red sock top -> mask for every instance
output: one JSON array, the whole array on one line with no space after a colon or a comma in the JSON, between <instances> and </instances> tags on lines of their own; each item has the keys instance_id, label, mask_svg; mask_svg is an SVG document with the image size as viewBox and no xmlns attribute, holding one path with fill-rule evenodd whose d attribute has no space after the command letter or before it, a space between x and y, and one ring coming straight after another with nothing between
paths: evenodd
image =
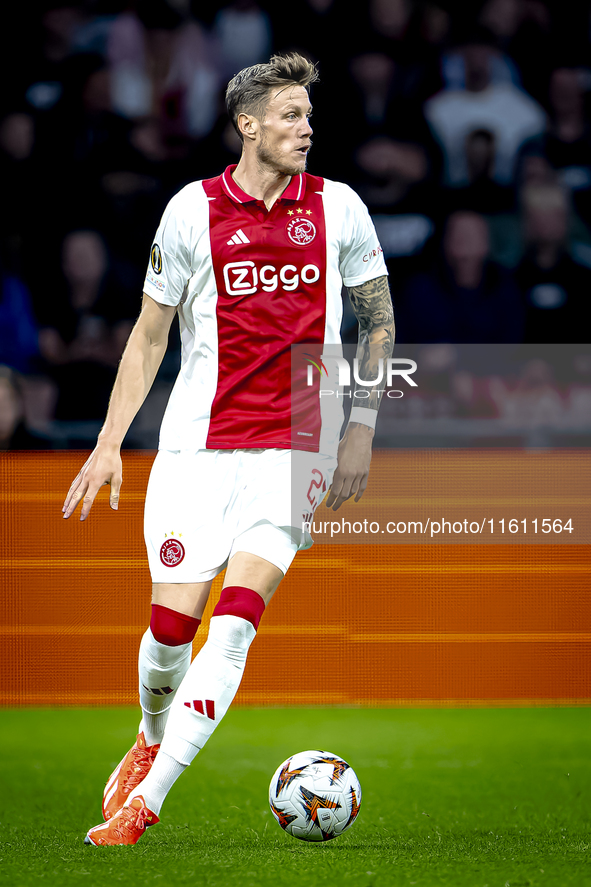
<instances>
[{"instance_id":1,"label":"red sock top","mask_svg":"<svg viewBox=\"0 0 591 887\"><path fill-rule=\"evenodd\" d=\"M265 608L264 600L259 593L249 588L237 586L230 586L223 589L219 600L213 612L212 616L231 615L240 617L250 622L256 630Z\"/></svg>"},{"instance_id":2,"label":"red sock top","mask_svg":"<svg viewBox=\"0 0 591 887\"><path fill-rule=\"evenodd\" d=\"M157 604L152 604L152 611L150 625L153 636L158 642L168 646L177 646L191 642L195 636L201 620Z\"/></svg>"}]
</instances>

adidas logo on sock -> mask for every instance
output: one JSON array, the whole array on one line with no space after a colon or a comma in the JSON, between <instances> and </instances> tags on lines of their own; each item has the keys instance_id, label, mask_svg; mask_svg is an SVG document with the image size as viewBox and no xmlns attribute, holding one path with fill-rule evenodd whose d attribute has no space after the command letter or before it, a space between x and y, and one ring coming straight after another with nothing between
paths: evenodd
<instances>
[{"instance_id":1,"label":"adidas logo on sock","mask_svg":"<svg viewBox=\"0 0 591 887\"><path fill-rule=\"evenodd\" d=\"M202 700L194 700L191 702L184 702L185 706L201 714L206 714L209 719L215 720L215 706L213 700L208 699L203 702ZM205 711L204 708L204 702L205 704Z\"/></svg>"},{"instance_id":2,"label":"adidas logo on sock","mask_svg":"<svg viewBox=\"0 0 591 887\"><path fill-rule=\"evenodd\" d=\"M238 245L243 244L250 243L250 241L243 231L239 229L227 243L229 245Z\"/></svg>"},{"instance_id":3,"label":"adidas logo on sock","mask_svg":"<svg viewBox=\"0 0 591 887\"><path fill-rule=\"evenodd\" d=\"M152 688L145 686L147 685L142 685L146 690L154 695L167 695L174 692L174 690L168 686L160 688Z\"/></svg>"}]
</instances>

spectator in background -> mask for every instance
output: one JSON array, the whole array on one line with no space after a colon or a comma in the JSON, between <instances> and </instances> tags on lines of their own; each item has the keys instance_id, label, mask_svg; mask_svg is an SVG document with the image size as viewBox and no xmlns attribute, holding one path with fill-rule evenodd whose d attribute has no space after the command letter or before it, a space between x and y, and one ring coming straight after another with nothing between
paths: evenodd
<instances>
[{"instance_id":1,"label":"spectator in background","mask_svg":"<svg viewBox=\"0 0 591 887\"><path fill-rule=\"evenodd\" d=\"M268 14L253 0L235 0L223 7L216 16L214 24L214 33L218 41L220 54L221 76L223 81L245 67L265 61L270 54L272 42L272 27Z\"/></svg>"},{"instance_id":2,"label":"spectator in background","mask_svg":"<svg viewBox=\"0 0 591 887\"><path fill-rule=\"evenodd\" d=\"M336 35L345 39L347 23L346 12L336 0L303 0L298 6L298 16L275 15L270 21L273 34L273 42L275 51L281 52L298 50L315 61L321 60Z\"/></svg>"},{"instance_id":3,"label":"spectator in background","mask_svg":"<svg viewBox=\"0 0 591 887\"><path fill-rule=\"evenodd\" d=\"M502 51L505 60L510 63L514 81L540 103L544 103L551 62L556 49L556 29L553 30L550 12L544 0L485 0L479 16L479 23L490 36L498 50Z\"/></svg>"},{"instance_id":4,"label":"spectator in background","mask_svg":"<svg viewBox=\"0 0 591 887\"><path fill-rule=\"evenodd\" d=\"M429 167L426 150L420 144L395 140L386 136L379 136L361 145L356 154L357 164L364 176L359 183L358 190L364 201L373 212L387 211L392 212L418 211L426 209L433 194L418 187L428 179Z\"/></svg>"},{"instance_id":5,"label":"spectator in background","mask_svg":"<svg viewBox=\"0 0 591 887\"><path fill-rule=\"evenodd\" d=\"M568 419L571 425L587 427L591 413L591 356L588 345L585 353L575 353L572 358L572 369L567 390L567 411ZM588 439L581 445L589 445Z\"/></svg>"},{"instance_id":6,"label":"spectator in background","mask_svg":"<svg viewBox=\"0 0 591 887\"><path fill-rule=\"evenodd\" d=\"M517 156L520 149L527 140L541 134L546 127L546 116L541 107L529 96L510 83L492 83L492 62L497 51L480 36L465 43L462 48L465 71L465 89L444 90L425 103L425 116L444 152L446 184L454 187L465 186L469 181L465 146L467 136L476 129L483 129L493 134L496 145L493 179L500 184L507 185L513 181Z\"/></svg>"},{"instance_id":7,"label":"spectator in background","mask_svg":"<svg viewBox=\"0 0 591 887\"><path fill-rule=\"evenodd\" d=\"M448 220L444 231L442 260L429 271L416 274L409 279L397 312L397 334L400 341L428 343L509 343L523 341L523 310L518 290L509 273L489 260L489 240L487 224L483 216L473 212L460 211L452 214Z\"/></svg>"},{"instance_id":8,"label":"spectator in background","mask_svg":"<svg viewBox=\"0 0 591 887\"><path fill-rule=\"evenodd\" d=\"M86 71L81 84L80 101L75 110L75 119L73 123L73 152L76 163L83 168L80 171L83 176L87 171L84 165L88 164L88 174L95 174L92 165L99 150L108 150L111 154L115 154L122 149L129 129L128 123L113 109L111 93L111 75L109 70L99 57L88 56L86 60Z\"/></svg>"},{"instance_id":9,"label":"spectator in background","mask_svg":"<svg viewBox=\"0 0 591 887\"><path fill-rule=\"evenodd\" d=\"M111 29L107 45L107 55L111 76L111 98L113 108L123 116L131 119L160 113L172 57L175 31L180 24L179 14L164 2L150 2L146 4L138 4L136 9L127 9L117 17Z\"/></svg>"},{"instance_id":10,"label":"spectator in background","mask_svg":"<svg viewBox=\"0 0 591 887\"><path fill-rule=\"evenodd\" d=\"M29 291L22 279L17 275L6 270L4 251L2 249L2 263L0 269L0 362L22 373L31 373L37 368L39 355L38 330Z\"/></svg>"},{"instance_id":11,"label":"spectator in background","mask_svg":"<svg viewBox=\"0 0 591 887\"><path fill-rule=\"evenodd\" d=\"M419 107L407 96L403 72L394 60L383 53L366 52L352 58L349 66L350 76L349 102L352 118L357 122L348 139L348 148L354 150L355 167L343 170L343 175L355 185L372 211L425 212L427 205L434 210L433 189L440 173L440 155ZM427 193L426 184L432 189Z\"/></svg>"},{"instance_id":12,"label":"spectator in background","mask_svg":"<svg viewBox=\"0 0 591 887\"><path fill-rule=\"evenodd\" d=\"M551 73L549 89L550 125L544 141L544 149L545 155L554 169L558 170L561 183L571 190L575 207L585 221L591 224L591 127L585 108L586 93L585 85L588 74L579 68L560 67Z\"/></svg>"},{"instance_id":13,"label":"spectator in background","mask_svg":"<svg viewBox=\"0 0 591 887\"><path fill-rule=\"evenodd\" d=\"M0 450L24 450L47 449L50 445L48 439L36 434L26 427L24 415L24 402L18 374L8 367L0 364Z\"/></svg>"},{"instance_id":14,"label":"spectator in background","mask_svg":"<svg viewBox=\"0 0 591 887\"><path fill-rule=\"evenodd\" d=\"M39 7L7 6L11 50L0 61L8 91L0 127L0 163L5 211L0 224L0 237L19 261L4 268L3 310L21 286L30 288L36 315L46 329L58 330L66 349L77 337L70 331L85 313L102 318L110 341L118 319L135 316L135 278L143 278L145 252L167 197L194 177L195 160L205 176L218 172L220 152L228 164L236 157L235 131L219 113L223 69L238 70L246 52L250 63L272 39L275 50L298 48L319 59L323 89L313 96L315 143L310 156L311 172L329 163L335 178L351 182L371 205L401 304L407 278L441 274L438 286L448 299L452 286L451 266L442 256L429 272L430 247L439 224L459 210L486 214L494 259L512 269L522 260L519 215L514 205L516 156L520 186L555 185L557 178L570 192L578 217L568 210L569 243L591 244L580 219L591 225L591 147L588 110L589 4L551 4L545 0L483 0L472 8L436 0L372 0L353 11L335 0L302 0L294 21L277 6L262 0L201 4L194 0L144 0L140 3L51 1ZM97 302L88 312L76 313L69 299L70 287L59 268L60 235L76 226L100 230L107 243L108 267ZM343 99L353 124L336 153L329 135L336 125L342 127ZM530 240L520 274L531 273L534 248ZM474 24L480 29L461 43L455 38ZM576 276L586 272L563 248ZM551 122L546 136L541 106L547 107ZM445 188L440 190L442 149L445 153ZM54 377L69 364L48 364ZM496 266L490 256L483 265L492 273ZM29 410L28 373L23 380ZM48 279L53 303L49 311Z\"/></svg>"},{"instance_id":15,"label":"spectator in background","mask_svg":"<svg viewBox=\"0 0 591 887\"><path fill-rule=\"evenodd\" d=\"M397 80L398 69L396 64L390 56L384 53L374 52L365 52L355 56L350 60L349 67L354 93L356 105L356 119L360 120L374 131L381 132L393 115L392 103L400 96L400 86Z\"/></svg>"},{"instance_id":16,"label":"spectator in background","mask_svg":"<svg viewBox=\"0 0 591 887\"><path fill-rule=\"evenodd\" d=\"M27 41L29 53L25 84L25 97L32 107L43 112L60 111L62 106L68 102L70 89L75 87L75 67L72 63L72 44L75 33L82 20L82 11L73 3L44 4L45 8L39 13L30 16L27 25Z\"/></svg>"},{"instance_id":17,"label":"spectator in background","mask_svg":"<svg viewBox=\"0 0 591 887\"><path fill-rule=\"evenodd\" d=\"M349 55L355 53L360 42L374 51L384 53L396 62L402 94L410 102L421 103L441 87L440 66L436 49L433 53L433 46L440 45L447 36L449 28L449 18L442 8L432 3L416 4L409 0L370 0L367 8L369 29L359 41L362 13L359 9L357 27L351 30L352 40Z\"/></svg>"},{"instance_id":18,"label":"spectator in background","mask_svg":"<svg viewBox=\"0 0 591 887\"><path fill-rule=\"evenodd\" d=\"M526 253L516 273L516 278L522 292L526 313L525 341L533 343L575 343L588 340L586 311L591 305L591 271L574 260L568 252L567 244L571 215L566 192L559 185L548 183L526 185L521 196Z\"/></svg>"},{"instance_id":19,"label":"spectator in background","mask_svg":"<svg viewBox=\"0 0 591 887\"><path fill-rule=\"evenodd\" d=\"M510 212L514 209L515 200L513 187L501 184L493 179L494 174L496 151L495 135L487 129L477 129L468 133L465 139L465 156L468 182L463 188L447 189L446 201L451 210L464 209L489 215Z\"/></svg>"},{"instance_id":20,"label":"spectator in background","mask_svg":"<svg viewBox=\"0 0 591 887\"><path fill-rule=\"evenodd\" d=\"M56 108L38 112L35 152L41 167L38 188L26 188L23 192L28 212L37 219L38 228L44 232L35 246L36 253L48 246L56 232L72 226L72 219L92 219L96 223L93 200L97 179L107 157L116 157L124 149L130 123L112 110L110 90L110 72L99 55L79 55L70 60L76 71L75 82L69 84L67 96ZM55 249L55 244L51 242L50 249Z\"/></svg>"},{"instance_id":21,"label":"spectator in background","mask_svg":"<svg viewBox=\"0 0 591 887\"><path fill-rule=\"evenodd\" d=\"M0 364L18 374L18 401L24 400L26 416L28 425L37 431L45 431L53 415L57 391L54 383L43 373L39 347L39 329L30 290L22 272L23 260L31 254L24 251L22 238L15 232L0 240Z\"/></svg>"},{"instance_id":22,"label":"spectator in background","mask_svg":"<svg viewBox=\"0 0 591 887\"><path fill-rule=\"evenodd\" d=\"M37 51L32 54L23 98L36 113L38 147L45 164L46 174L57 180L62 198L71 185L72 163L83 160L98 138L113 139L118 115L113 114L108 93L108 79L102 70L105 64L101 53L77 52L74 48L76 33L85 20L80 4L73 3L50 4L31 25L31 42Z\"/></svg>"},{"instance_id":23,"label":"spectator in background","mask_svg":"<svg viewBox=\"0 0 591 887\"><path fill-rule=\"evenodd\" d=\"M10 242L20 268L24 267L26 258L34 251L39 240L43 235L43 227L39 221L39 213L32 213L27 197L30 192L45 194L42 165L35 150L35 121L33 115L21 110L15 110L0 120L0 178L2 182L3 211L0 220L0 236L5 244ZM6 257L2 255L3 270L6 270Z\"/></svg>"},{"instance_id":24,"label":"spectator in background","mask_svg":"<svg viewBox=\"0 0 591 887\"><path fill-rule=\"evenodd\" d=\"M133 324L121 293L117 291L117 281L110 279L108 257L103 239L96 231L78 230L69 233L63 240L61 263L62 289L54 284L45 303L39 307L41 329L39 338L41 354L45 361L49 373L55 380L59 389L55 418L62 420L96 420L102 418L102 410L106 408L119 359Z\"/></svg>"},{"instance_id":25,"label":"spectator in background","mask_svg":"<svg viewBox=\"0 0 591 887\"><path fill-rule=\"evenodd\" d=\"M576 68L561 67L554 70L551 75L549 89L549 100L551 111L549 129L545 140L548 158L554 167L562 169L575 166L590 167L591 137L589 121L585 117L585 105L584 72Z\"/></svg>"},{"instance_id":26,"label":"spectator in background","mask_svg":"<svg viewBox=\"0 0 591 887\"><path fill-rule=\"evenodd\" d=\"M451 29L451 17L444 3L434 2L425 2L421 8L421 16L419 28L421 41L429 47L440 49L444 46Z\"/></svg>"},{"instance_id":27,"label":"spectator in background","mask_svg":"<svg viewBox=\"0 0 591 887\"><path fill-rule=\"evenodd\" d=\"M544 359L534 358L525 361L520 370L517 385L511 385L501 378L496 378L491 388L497 407L499 416L513 424L529 423L555 425L563 416L564 406L551 363Z\"/></svg>"},{"instance_id":28,"label":"spectator in background","mask_svg":"<svg viewBox=\"0 0 591 887\"><path fill-rule=\"evenodd\" d=\"M469 80L470 74L469 66L463 46L461 45L443 53L441 62L443 89L454 91L466 89L466 85ZM490 70L489 77L491 85L511 84L517 87L521 87L520 73L510 57L492 47L489 64ZM476 41L488 45L488 39Z\"/></svg>"},{"instance_id":29,"label":"spectator in background","mask_svg":"<svg viewBox=\"0 0 591 887\"><path fill-rule=\"evenodd\" d=\"M92 219L102 232L108 232L108 241L112 253L122 255L127 263L132 262L138 271L135 282L139 288L142 284L146 250L150 243L161 214L161 209L179 188L193 180L195 173L195 155L190 139L167 139L161 117L145 117L132 122L124 144L114 153L107 147L96 152L93 159L94 174L85 195L88 204L85 212L79 214L84 218Z\"/></svg>"},{"instance_id":30,"label":"spectator in background","mask_svg":"<svg viewBox=\"0 0 591 887\"><path fill-rule=\"evenodd\" d=\"M34 122L32 116L27 113L18 112L7 115L0 124L0 148L4 156L16 162L24 162L30 159L33 148L35 135L34 130Z\"/></svg>"},{"instance_id":31,"label":"spectator in background","mask_svg":"<svg viewBox=\"0 0 591 887\"><path fill-rule=\"evenodd\" d=\"M216 57L219 47L198 20L190 19L183 22L178 13L164 3L138 4L137 11L127 10L117 17L110 31L107 52L111 75L111 96L113 108L127 119L153 118L162 121L164 139L202 138L210 132L217 117L220 86L221 82Z\"/></svg>"}]
</instances>

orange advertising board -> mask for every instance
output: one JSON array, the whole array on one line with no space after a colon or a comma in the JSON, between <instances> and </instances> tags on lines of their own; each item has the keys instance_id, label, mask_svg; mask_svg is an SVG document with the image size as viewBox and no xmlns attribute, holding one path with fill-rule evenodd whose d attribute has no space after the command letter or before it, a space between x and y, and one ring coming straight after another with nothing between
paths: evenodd
<instances>
[{"instance_id":1,"label":"orange advertising board","mask_svg":"<svg viewBox=\"0 0 591 887\"><path fill-rule=\"evenodd\" d=\"M512 705L585 704L591 702L591 595L588 578L590 545L559 542L480 543L469 538L388 544L319 541L310 551L299 554L263 617L236 702L243 705ZM143 499L153 453L124 453L124 482L119 513L108 508L106 487L100 494L88 521L61 520L61 506L66 491L86 456L80 452L4 453L0 458L3 545L0 560L3 582L0 612L1 658L0 700L3 705L126 705L136 701L138 644L150 615L150 582L142 534ZM427 490L442 517L449 504L484 515L486 503L494 497L494 520L516 515L519 477L528 476L536 459L539 500L525 502L527 518L551 518L556 508L566 520L570 496L580 515L589 512L589 454L575 451L534 453L510 450L471 452L468 465L461 451L376 451L369 485L361 504L348 503L337 515L363 520L364 508L384 513L383 489L397 475L399 495L386 505L398 514ZM195 652L205 639L208 619L222 584L218 578L195 642ZM316 518L329 521L334 514L321 507Z\"/></svg>"}]
</instances>

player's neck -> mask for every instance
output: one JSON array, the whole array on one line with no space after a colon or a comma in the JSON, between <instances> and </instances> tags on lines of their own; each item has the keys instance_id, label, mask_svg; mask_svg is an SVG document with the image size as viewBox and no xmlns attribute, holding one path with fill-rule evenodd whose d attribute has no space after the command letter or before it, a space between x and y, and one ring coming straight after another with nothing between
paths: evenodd
<instances>
[{"instance_id":1,"label":"player's neck","mask_svg":"<svg viewBox=\"0 0 591 887\"><path fill-rule=\"evenodd\" d=\"M271 169L263 167L253 158L249 158L243 154L233 174L233 178L243 191L253 197L264 202L269 211L287 187L291 179L291 175L285 175Z\"/></svg>"}]
</instances>

